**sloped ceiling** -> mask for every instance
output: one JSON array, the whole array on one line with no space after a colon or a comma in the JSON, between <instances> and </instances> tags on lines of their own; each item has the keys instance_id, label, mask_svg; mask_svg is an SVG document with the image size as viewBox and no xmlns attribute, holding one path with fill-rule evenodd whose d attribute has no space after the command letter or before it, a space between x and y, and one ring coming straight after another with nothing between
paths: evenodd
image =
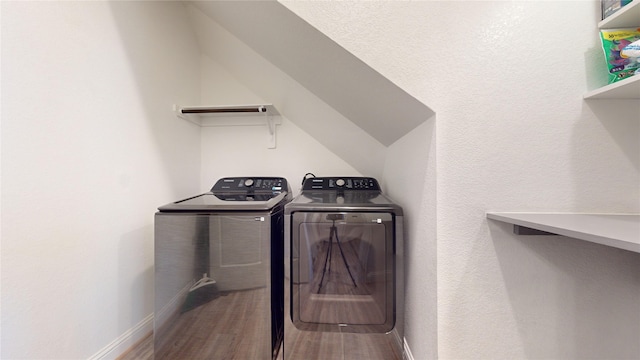
<instances>
[{"instance_id":1,"label":"sloped ceiling","mask_svg":"<svg viewBox=\"0 0 640 360\"><path fill-rule=\"evenodd\" d=\"M353 124L332 131L353 131L348 128L354 125L370 136L374 142L379 142L384 149L434 115L432 110L397 86L278 2L274 1L186 1L245 44ZM195 28L204 52L216 59L216 49L208 44L216 41L207 39L216 35L203 33L213 29L200 26ZM321 126L312 127L302 127L314 137L323 138L313 133L323 131ZM292 122L297 123L296 117L288 115L286 109L278 109ZM327 126L333 127L340 126L327 120ZM351 147L358 146L357 140Z\"/></svg>"}]
</instances>

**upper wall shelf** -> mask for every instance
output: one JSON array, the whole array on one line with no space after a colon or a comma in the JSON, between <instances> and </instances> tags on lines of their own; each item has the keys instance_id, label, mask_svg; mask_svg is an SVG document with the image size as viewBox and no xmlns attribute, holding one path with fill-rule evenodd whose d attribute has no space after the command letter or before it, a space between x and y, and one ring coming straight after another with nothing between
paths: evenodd
<instances>
[{"instance_id":1,"label":"upper wall shelf","mask_svg":"<svg viewBox=\"0 0 640 360\"><path fill-rule=\"evenodd\" d=\"M612 84L610 84L589 92L584 95L584 99L640 99L640 74ZM633 27L640 27L640 0L637 0L630 3L612 15L598 23L598 29L604 29L624 28Z\"/></svg>"},{"instance_id":2,"label":"upper wall shelf","mask_svg":"<svg viewBox=\"0 0 640 360\"><path fill-rule=\"evenodd\" d=\"M526 231L522 232L520 228L533 229L553 234L561 235L630 251L640 253L640 214L590 214L568 213L511 213L489 212L487 218L513 224L515 234L526 234Z\"/></svg>"},{"instance_id":3,"label":"upper wall shelf","mask_svg":"<svg viewBox=\"0 0 640 360\"><path fill-rule=\"evenodd\" d=\"M640 26L640 1L633 1L612 15L603 20L598 23L598 29L610 29L619 28L636 27Z\"/></svg>"},{"instance_id":4,"label":"upper wall shelf","mask_svg":"<svg viewBox=\"0 0 640 360\"><path fill-rule=\"evenodd\" d=\"M217 105L213 106L182 106L174 105L174 110L179 117L188 118L197 118L199 119L213 117L221 118L228 117L246 116L251 117L258 115L260 116L269 115L280 115L276 108L270 104L252 104L250 105L225 105L221 106ZM202 123L197 124L207 126Z\"/></svg>"},{"instance_id":5,"label":"upper wall shelf","mask_svg":"<svg viewBox=\"0 0 640 360\"><path fill-rule=\"evenodd\" d=\"M276 126L281 124L280 114L274 106L270 104L259 104L257 105L193 106L182 106L174 105L174 110L177 116L180 118L202 127L221 126L243 126L266 125L268 129L268 148L276 148Z\"/></svg>"}]
</instances>

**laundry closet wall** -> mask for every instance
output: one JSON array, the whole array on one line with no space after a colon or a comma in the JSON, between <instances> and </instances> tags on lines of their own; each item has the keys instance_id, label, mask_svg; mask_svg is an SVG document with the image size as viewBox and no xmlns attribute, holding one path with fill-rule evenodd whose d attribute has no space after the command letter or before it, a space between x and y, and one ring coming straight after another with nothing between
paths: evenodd
<instances>
[{"instance_id":1,"label":"laundry closet wall","mask_svg":"<svg viewBox=\"0 0 640 360\"><path fill-rule=\"evenodd\" d=\"M378 176L382 174L384 146L332 108L286 73L231 33L194 5L189 5L188 12L202 51L201 64L201 105L272 104L283 115L276 118L283 123L276 126L276 145L272 150L267 147L269 135L265 120L262 126L232 126L235 116L224 118L225 126L202 127L202 188L209 187L217 179L224 176L252 175L267 176L282 176L288 179L295 194L299 191L303 174L312 172L319 176L344 175L357 175ZM208 9L210 14L218 14L215 3L196 3ZM261 32L261 24L254 24L245 20L243 24ZM217 3L225 10L234 6L229 3ZM353 162L353 158L366 160Z\"/></svg>"},{"instance_id":2,"label":"laundry closet wall","mask_svg":"<svg viewBox=\"0 0 640 360\"><path fill-rule=\"evenodd\" d=\"M408 269L406 337L415 359L439 358L444 359L580 359L591 358L628 359L640 356L640 254L561 237L522 237L513 235L509 226L486 221L485 211L640 212L640 143L639 100L585 101L581 98L586 91L603 85L603 60L596 25L600 17L599 2L476 1L427 1L423 2L282 2L304 19L435 111L436 179L427 178L424 189L437 180L437 223L414 216L425 236L408 240L408 262L417 265ZM430 288L433 256L427 234L437 225L437 288ZM392 144L390 153L394 160L414 165L421 155L411 154L404 158L393 155L415 135L430 139L428 135L408 134L401 144ZM385 172L386 183L402 183L407 170L399 173ZM437 350L434 343L433 320L434 300L437 295ZM407 186L396 199L411 199L417 190ZM418 144L415 151L425 151Z\"/></svg>"},{"instance_id":3,"label":"laundry closet wall","mask_svg":"<svg viewBox=\"0 0 640 360\"><path fill-rule=\"evenodd\" d=\"M276 148L268 148L269 133L264 116L257 115L250 118L253 122L257 120L258 125L227 125L246 117L233 117L224 118L224 126L202 127L201 132L202 153L201 158L202 169L201 182L202 189L209 189L217 179L227 176L270 176L285 177L289 182L290 188L295 195L299 192L303 176L308 172L314 172L317 176L340 175L360 176L358 170L330 151L307 133L283 116L277 116L282 125L276 125ZM258 104L269 103L248 89L222 66L207 55L201 56L202 75L202 98L204 104ZM259 57L246 56L244 61L260 61Z\"/></svg>"},{"instance_id":4,"label":"laundry closet wall","mask_svg":"<svg viewBox=\"0 0 640 360\"><path fill-rule=\"evenodd\" d=\"M199 99L199 51L183 5L175 2L41 2L1 1L2 62L2 166L1 341L0 358L7 359L113 359L151 329L151 315L153 308L153 215L157 206L200 192L200 132L188 123L177 120L171 108L172 103L196 103Z\"/></svg>"},{"instance_id":5,"label":"laundry closet wall","mask_svg":"<svg viewBox=\"0 0 640 360\"><path fill-rule=\"evenodd\" d=\"M327 104L321 104L282 71L281 77L239 43L217 30L229 42L212 42L200 37L199 26L216 26L180 2L0 2L2 9L2 275L2 358L112 358L149 328L152 284L152 215L158 205L202 191L219 177L257 169L290 178L295 190L303 172L379 176L386 191L406 209L408 221L406 339L415 359L540 358L637 358L640 351L640 261L637 254L560 237L526 238L510 235L510 227L486 221L486 210L639 212L638 101L582 101L582 93L599 85L602 56L597 36L598 2L286 2L286 6L437 113L388 147L375 142ZM282 119L276 150L266 150L266 128L201 128L175 117L169 105L219 104L264 100L297 115ZM353 141L333 143L336 129ZM286 96L264 96L277 86ZM221 158L231 147L237 152Z\"/></svg>"}]
</instances>

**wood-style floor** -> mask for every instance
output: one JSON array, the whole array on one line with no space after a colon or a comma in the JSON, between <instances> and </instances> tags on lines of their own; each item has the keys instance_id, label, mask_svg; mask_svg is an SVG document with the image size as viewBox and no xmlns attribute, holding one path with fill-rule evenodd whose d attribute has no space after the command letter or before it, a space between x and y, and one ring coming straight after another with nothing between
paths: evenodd
<instances>
[{"instance_id":1,"label":"wood-style floor","mask_svg":"<svg viewBox=\"0 0 640 360\"><path fill-rule=\"evenodd\" d=\"M126 352L116 359L119 360L151 360L154 358L153 355L154 346L153 345L153 337L151 333L143 339ZM280 352L276 360L282 360L282 352Z\"/></svg>"},{"instance_id":2,"label":"wood-style floor","mask_svg":"<svg viewBox=\"0 0 640 360\"><path fill-rule=\"evenodd\" d=\"M153 336L151 332L150 334L143 339L116 359L119 360L149 360L153 359Z\"/></svg>"},{"instance_id":3,"label":"wood-style floor","mask_svg":"<svg viewBox=\"0 0 640 360\"><path fill-rule=\"evenodd\" d=\"M257 325L258 321L252 322L242 321L250 313L250 318L255 319L262 313L265 302L261 300L265 295L262 289L229 293L183 314L173 321L168 331L158 343L159 349L155 359L243 359L251 360L260 358L256 351L265 345L256 345L268 340L258 334L270 334L269 329ZM402 359L402 351L396 346L391 334L379 333L355 334L351 333L302 331L296 329L290 321L285 321L285 332L289 334L286 343L287 359L356 359L381 360ZM331 275L327 274L321 291L330 293L316 295L335 297L335 285L343 283L346 289L353 289L345 264L332 264ZM154 360L154 340L151 334L123 355L117 360ZM373 311L368 315L361 310L369 308L360 301L346 301L344 305L353 305L348 311L354 319L367 319L380 310ZM312 318L324 318L323 313L332 313L320 301L314 306L308 306L321 313L303 315ZM319 278L313 285L314 293L319 287ZM340 254L334 254L333 259L342 261ZM341 295L345 297L369 296L358 295ZM361 289L365 289L365 284L358 282ZM277 360L283 360L281 351Z\"/></svg>"},{"instance_id":4,"label":"wood-style floor","mask_svg":"<svg viewBox=\"0 0 640 360\"><path fill-rule=\"evenodd\" d=\"M156 334L155 344L155 360L192 359L243 359L271 360L271 329L269 297L268 288L262 287L254 289L224 292L212 299L206 298L204 304L180 313L166 322Z\"/></svg>"},{"instance_id":5,"label":"wood-style floor","mask_svg":"<svg viewBox=\"0 0 640 360\"><path fill-rule=\"evenodd\" d=\"M271 360L271 328L268 298L268 289L265 287L247 290L223 292L212 298L206 298L204 302L196 302L199 306L187 308L168 320L154 340L151 334L119 358L119 360L144 360L149 359L162 360L185 359L259 359Z\"/></svg>"},{"instance_id":6,"label":"wood-style floor","mask_svg":"<svg viewBox=\"0 0 640 360\"><path fill-rule=\"evenodd\" d=\"M382 359L386 360L391 359L402 359L402 356L397 349L393 349L388 340L382 336L375 340L380 340L374 347L372 343L366 344L362 344L357 341L357 337L351 338L347 341L347 345L351 354L357 354L357 359ZM328 337L335 337L337 334L325 333L318 333L314 335L318 338L314 339L307 338L303 340L299 338L295 340L304 342L304 355L299 347L291 354L293 357L300 356L299 359L312 358L321 358L329 360L334 359L343 359L344 353L340 352L331 354L331 346L322 345L318 342L313 340L319 340L326 343ZM118 358L117 360L153 360L153 337L150 333L148 336ZM280 352L276 360L282 360L282 352ZM353 351L354 346L360 349L358 351ZM310 354L314 355L310 357L304 357ZM380 351L381 348L386 351Z\"/></svg>"}]
</instances>

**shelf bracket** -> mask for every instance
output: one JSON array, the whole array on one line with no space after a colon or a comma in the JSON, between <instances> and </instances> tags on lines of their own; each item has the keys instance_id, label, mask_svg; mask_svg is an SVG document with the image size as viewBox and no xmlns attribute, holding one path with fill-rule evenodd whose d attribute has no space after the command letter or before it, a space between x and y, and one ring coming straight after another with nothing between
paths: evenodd
<instances>
[{"instance_id":1,"label":"shelf bracket","mask_svg":"<svg viewBox=\"0 0 640 360\"><path fill-rule=\"evenodd\" d=\"M270 149L275 149L276 147L276 125L275 121L271 115L267 115L267 121L266 119L268 130L268 143L267 148Z\"/></svg>"},{"instance_id":2,"label":"shelf bracket","mask_svg":"<svg viewBox=\"0 0 640 360\"><path fill-rule=\"evenodd\" d=\"M198 126L202 126L198 116L192 117L194 116L187 116L182 112L182 108L175 104L174 103L172 107L176 117L189 122L193 124Z\"/></svg>"},{"instance_id":3,"label":"shelf bracket","mask_svg":"<svg viewBox=\"0 0 640 360\"><path fill-rule=\"evenodd\" d=\"M517 235L543 235L547 236L552 235L557 235L557 234L540 230L514 224L513 227L513 233Z\"/></svg>"}]
</instances>

